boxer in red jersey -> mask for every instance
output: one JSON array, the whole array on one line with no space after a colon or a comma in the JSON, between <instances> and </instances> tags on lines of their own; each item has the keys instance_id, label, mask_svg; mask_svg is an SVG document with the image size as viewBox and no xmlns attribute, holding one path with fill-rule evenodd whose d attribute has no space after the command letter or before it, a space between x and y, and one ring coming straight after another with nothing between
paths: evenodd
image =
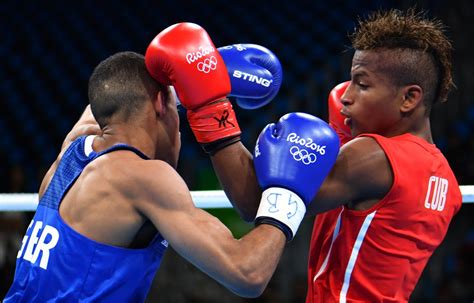
<instances>
[{"instance_id":1,"label":"boxer in red jersey","mask_svg":"<svg viewBox=\"0 0 474 303\"><path fill-rule=\"evenodd\" d=\"M407 302L429 258L445 237L450 222L461 206L462 198L457 181L446 159L433 142L430 126L430 112L433 104L446 101L449 90L453 87L451 68L451 45L444 33L444 26L438 21L429 19L423 14L411 9L404 12L393 10L376 12L361 22L351 37L354 50L350 81L338 87L330 102L330 122L340 136L341 142L347 142L341 149L335 165L309 207L307 214L316 214L309 259L307 302ZM215 153L211 159L221 183L231 201L245 219L253 220L258 203L259 191L252 166L251 156L241 143L228 146ZM302 182L312 187L312 181L301 178Z\"/></svg>"}]
</instances>

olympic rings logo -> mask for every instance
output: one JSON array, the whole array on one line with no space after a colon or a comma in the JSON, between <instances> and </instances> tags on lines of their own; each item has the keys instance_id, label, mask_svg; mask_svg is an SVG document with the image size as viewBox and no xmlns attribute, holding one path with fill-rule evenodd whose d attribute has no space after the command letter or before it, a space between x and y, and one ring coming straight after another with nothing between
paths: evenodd
<instances>
[{"instance_id":1,"label":"olympic rings logo","mask_svg":"<svg viewBox=\"0 0 474 303\"><path fill-rule=\"evenodd\" d=\"M199 62L197 66L197 69L202 72L207 74L208 73L212 70L215 70L217 66L217 59L213 56L209 57L211 58L206 58L203 62Z\"/></svg>"},{"instance_id":2,"label":"olympic rings logo","mask_svg":"<svg viewBox=\"0 0 474 303\"><path fill-rule=\"evenodd\" d=\"M313 153L308 152L306 149L301 149L297 146L292 146L290 149L290 153L296 161L301 161L303 164L308 165L316 162L317 158L317 156Z\"/></svg>"}]
</instances>

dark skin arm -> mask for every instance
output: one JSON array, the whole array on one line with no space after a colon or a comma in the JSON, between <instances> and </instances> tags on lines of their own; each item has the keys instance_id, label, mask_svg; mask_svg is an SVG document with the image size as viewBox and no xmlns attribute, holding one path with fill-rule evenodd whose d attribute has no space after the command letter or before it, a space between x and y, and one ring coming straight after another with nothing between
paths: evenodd
<instances>
[{"instance_id":1,"label":"dark skin arm","mask_svg":"<svg viewBox=\"0 0 474 303\"><path fill-rule=\"evenodd\" d=\"M386 195L390 189L393 183L393 175L391 166L384 152L378 143L373 139L369 137L362 137L354 139L342 147L335 164L329 175L327 177L307 210L307 215L311 215L323 212L344 205L351 209L362 210L368 209L374 205Z\"/></svg>"},{"instance_id":2,"label":"dark skin arm","mask_svg":"<svg viewBox=\"0 0 474 303\"><path fill-rule=\"evenodd\" d=\"M353 140L345 145L340 151L336 163L324 182L307 210L307 216L319 213L345 205L352 209L362 210L370 208L387 194L393 184L393 175L391 166L383 150L374 139L367 137L362 137ZM225 148L221 150L211 157L214 168L223 188L231 202L244 220L250 221L254 219L259 203L261 192L257 182L251 154L242 144L238 143Z\"/></svg>"},{"instance_id":3,"label":"dark skin arm","mask_svg":"<svg viewBox=\"0 0 474 303\"><path fill-rule=\"evenodd\" d=\"M250 222L254 220L258 206L260 202L261 193L261 189L258 184L253 164L253 159L252 155L241 142L239 142L226 147L210 157L217 176L224 191L234 207L245 221Z\"/></svg>"}]
</instances>

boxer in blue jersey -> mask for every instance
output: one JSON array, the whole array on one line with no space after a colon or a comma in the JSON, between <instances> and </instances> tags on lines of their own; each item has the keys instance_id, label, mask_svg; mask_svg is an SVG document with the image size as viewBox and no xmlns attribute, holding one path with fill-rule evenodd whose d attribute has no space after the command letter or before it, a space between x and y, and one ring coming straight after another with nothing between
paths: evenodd
<instances>
[{"instance_id":1,"label":"boxer in blue jersey","mask_svg":"<svg viewBox=\"0 0 474 303\"><path fill-rule=\"evenodd\" d=\"M25 235L18 255L14 280L3 302L143 302L168 244L182 256L227 288L240 296L253 297L260 295L274 272L285 245L294 235L303 217L308 197L314 193L300 193L294 184L285 185L285 176L275 176L266 179L266 192L256 227L239 240L216 218L194 206L189 189L176 170L180 146L179 121L174 94L163 77L157 81L151 77L143 56L132 52L122 52L109 57L96 67L89 81L89 106L66 138L58 157L45 176L39 191L39 205ZM178 32L168 29L159 34L164 40L154 46L168 49L174 54L182 52L196 69L187 71L185 78L173 83L182 102L194 97L183 95L182 87L196 83L204 86L194 92L201 99L208 85L211 92L221 85L224 96L229 93L226 67L221 64L222 60L204 30L195 25L185 24L185 29ZM294 114L285 123L284 129L291 134L292 127L315 140L327 142L327 154L337 154L338 140L328 125L311 116ZM307 179L321 178L328 169L305 171L317 165L326 157L317 155L321 160L308 164L288 158L287 168L296 174L303 169ZM268 160L273 147L267 144L262 147L261 166L272 165ZM181 44L169 48L165 41L178 41L175 35L183 35ZM162 54L159 59L168 60L167 72L175 60ZM216 118L215 124L225 127L232 125ZM189 57L189 49L204 53ZM210 72L222 68L223 73ZM214 84L204 83L208 78ZM323 131L312 133L315 128Z\"/></svg>"}]
</instances>

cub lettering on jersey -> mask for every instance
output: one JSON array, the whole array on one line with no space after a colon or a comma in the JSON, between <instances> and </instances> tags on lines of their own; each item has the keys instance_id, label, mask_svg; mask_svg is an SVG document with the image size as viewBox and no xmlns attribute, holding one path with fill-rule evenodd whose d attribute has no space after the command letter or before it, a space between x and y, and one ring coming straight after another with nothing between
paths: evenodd
<instances>
[{"instance_id":1,"label":"cub lettering on jersey","mask_svg":"<svg viewBox=\"0 0 474 303\"><path fill-rule=\"evenodd\" d=\"M28 228L27 235L32 226L34 226L30 235L31 236L25 235L23 239L21 248L16 258L22 257L23 259L35 264L41 251L42 254L39 266L46 270L48 266L50 251L52 249L57 245L59 238L59 233L57 229L49 225L45 225L43 228L43 222L41 221L34 222L33 219Z\"/></svg>"},{"instance_id":2,"label":"cub lettering on jersey","mask_svg":"<svg viewBox=\"0 0 474 303\"><path fill-rule=\"evenodd\" d=\"M428 187L424 205L428 209L436 210L439 211L443 211L445 206L446 201L446 197L448 189L448 181L447 179L435 176L431 176L428 183Z\"/></svg>"}]
</instances>

